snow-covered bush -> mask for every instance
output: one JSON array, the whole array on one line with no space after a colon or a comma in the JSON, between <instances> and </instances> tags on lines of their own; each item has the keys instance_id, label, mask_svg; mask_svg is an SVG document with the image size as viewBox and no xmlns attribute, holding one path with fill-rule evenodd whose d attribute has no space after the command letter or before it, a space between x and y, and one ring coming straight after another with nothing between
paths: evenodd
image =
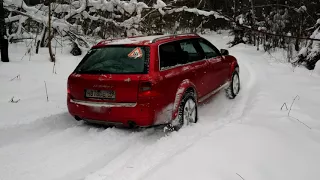
<instances>
[{"instance_id":1,"label":"snow-covered bush","mask_svg":"<svg viewBox=\"0 0 320 180\"><path fill-rule=\"evenodd\" d=\"M52 1L51 5L53 12L52 25L56 33L62 35L66 35L66 31L71 31L76 34L90 36L98 36L101 38L111 38L121 36L134 36L142 33L147 34L154 32L162 33L173 28L177 22L184 21L189 23L181 23L177 28L183 28L187 27L196 28L202 25L212 17L215 19L224 18L214 11L203 11L196 8L190 8L186 6L176 7L172 2L169 6L161 0L157 0L152 4L148 5L142 1L132 0L128 1L122 0L70 0L66 1ZM39 4L35 6L27 6L23 0L4 0L4 6L10 13L6 20L10 27L15 27L14 32L8 34L9 39L21 37L22 31L26 31L29 24L25 23L28 19L40 23L34 28L39 30L39 24L42 28L47 26L48 20L48 4Z\"/></svg>"},{"instance_id":2,"label":"snow-covered bush","mask_svg":"<svg viewBox=\"0 0 320 180\"><path fill-rule=\"evenodd\" d=\"M319 19L314 27L316 28L310 37L312 39L319 39L319 40L308 40L306 46L301 48L301 49L296 60L296 64L301 64L305 65L309 70L314 69L316 64L320 59L320 23L320 19Z\"/></svg>"},{"instance_id":3,"label":"snow-covered bush","mask_svg":"<svg viewBox=\"0 0 320 180\"><path fill-rule=\"evenodd\" d=\"M194 7L195 4L190 8L185 5L177 6L181 1L173 2L170 1L168 5L162 0L147 1L145 0L57 0L45 0L41 3L34 6L29 6L22 0L4 0L4 6L6 10L5 19L8 28L7 33L7 37L11 43L17 40L28 39L34 39L35 44L37 44L37 51L40 47L45 47L49 46L49 42L56 37L66 37L70 41L70 45L75 48L70 52L75 55L81 54L79 50L82 48L89 48L95 40L146 35L173 33L201 32L205 28L214 29L213 25L218 26L223 23L213 23L218 19L227 20L216 11L204 11ZM51 22L49 26L49 14L51 14ZM51 33L47 27L51 27Z\"/></svg>"},{"instance_id":4,"label":"snow-covered bush","mask_svg":"<svg viewBox=\"0 0 320 180\"><path fill-rule=\"evenodd\" d=\"M244 12L235 18L236 21L234 25L233 34L236 36L233 42L230 43L233 45L240 43L245 43L259 45L261 40L260 36L265 32L280 35L284 35L288 33L286 29L289 22L288 17L289 19L289 14L287 9L283 10L274 10L267 14L262 14L263 18L260 22L252 13L252 11L250 11L244 14ZM263 41L264 49L267 51L275 47L282 47L285 39L278 36L264 36L264 43ZM262 33L260 35L259 31Z\"/></svg>"}]
</instances>

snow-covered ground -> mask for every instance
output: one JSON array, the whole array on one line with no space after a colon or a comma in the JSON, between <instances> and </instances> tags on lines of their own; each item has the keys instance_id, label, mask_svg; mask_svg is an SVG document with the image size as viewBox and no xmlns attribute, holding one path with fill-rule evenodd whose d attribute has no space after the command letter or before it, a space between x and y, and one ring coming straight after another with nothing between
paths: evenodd
<instances>
[{"instance_id":1,"label":"snow-covered ground","mask_svg":"<svg viewBox=\"0 0 320 180\"><path fill-rule=\"evenodd\" d=\"M217 179L226 180L241 180L241 177L247 180L299 180L303 179L316 180L320 179L320 110L320 74L311 72L299 67L294 69L288 64L283 63L282 52L277 52L271 55L257 51L252 46L240 45L228 50L239 59L242 88L240 95L234 100L228 100L222 92L216 95L208 104L201 107L199 123L166 136L159 129L149 129L141 132L112 128L92 127L76 121L67 113L66 102L66 81L69 74L82 58L68 55L69 48L57 48L56 75L53 71L53 64L49 62L47 49L41 49L40 54L29 57L24 55L27 49L21 44L10 46L10 63L0 63L0 180L71 180L75 179L98 180L154 180L171 179L192 180L196 179L207 180ZM226 48L226 43L230 38L223 34L204 35L219 48ZM45 81L48 89L49 101L47 102L45 87ZM10 102L11 98L18 103Z\"/></svg>"}]
</instances>

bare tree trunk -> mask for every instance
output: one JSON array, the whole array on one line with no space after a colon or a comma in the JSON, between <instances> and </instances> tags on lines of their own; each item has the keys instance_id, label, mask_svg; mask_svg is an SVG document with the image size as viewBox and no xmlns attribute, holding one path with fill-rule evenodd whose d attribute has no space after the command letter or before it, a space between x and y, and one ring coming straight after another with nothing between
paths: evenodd
<instances>
[{"instance_id":1,"label":"bare tree trunk","mask_svg":"<svg viewBox=\"0 0 320 180\"><path fill-rule=\"evenodd\" d=\"M53 36L51 33L52 29L51 30L52 26L51 28L52 24L51 19L52 14L51 9L51 0L49 0L49 10L48 17L49 15L48 22L48 46L49 50L50 58L52 62L55 62L55 55L53 54L52 47L52 43L51 43Z\"/></svg>"},{"instance_id":2,"label":"bare tree trunk","mask_svg":"<svg viewBox=\"0 0 320 180\"><path fill-rule=\"evenodd\" d=\"M1 61L4 62L9 62L8 49L8 45L9 47L8 41L5 37L6 33L6 28L5 24L4 13L3 0L0 0L0 39L1 55Z\"/></svg>"},{"instance_id":3,"label":"bare tree trunk","mask_svg":"<svg viewBox=\"0 0 320 180\"><path fill-rule=\"evenodd\" d=\"M250 24L251 22L251 27L254 27L256 24L256 20L255 22L256 19L254 5L253 0L250 0L251 4L251 20ZM258 35L254 33L253 36L254 34L254 39L253 40L254 42L254 46L256 46L256 38L257 40L256 35Z\"/></svg>"},{"instance_id":4,"label":"bare tree trunk","mask_svg":"<svg viewBox=\"0 0 320 180\"><path fill-rule=\"evenodd\" d=\"M45 42L47 34L47 28L44 24L43 26L43 30L41 34L41 38L40 47L46 47L47 44Z\"/></svg>"},{"instance_id":5,"label":"bare tree trunk","mask_svg":"<svg viewBox=\"0 0 320 180\"><path fill-rule=\"evenodd\" d=\"M254 5L253 0L249 0L251 1L251 5L252 13L251 11L252 15L252 25L256 24L255 23L255 19L256 19Z\"/></svg>"},{"instance_id":6,"label":"bare tree trunk","mask_svg":"<svg viewBox=\"0 0 320 180\"><path fill-rule=\"evenodd\" d=\"M301 37L302 33L303 18L303 12L300 12L299 18L300 18L299 24L298 37L300 37ZM298 38L296 40L295 46L295 50L298 51L299 51L300 47L299 49L299 43L300 43ZM300 7L299 7L300 9L302 5L302 1L300 0Z\"/></svg>"},{"instance_id":7,"label":"bare tree trunk","mask_svg":"<svg viewBox=\"0 0 320 180\"><path fill-rule=\"evenodd\" d=\"M229 1L225 0L225 10L227 13L228 15L229 13L228 2Z\"/></svg>"},{"instance_id":8,"label":"bare tree trunk","mask_svg":"<svg viewBox=\"0 0 320 180\"><path fill-rule=\"evenodd\" d=\"M260 33L257 33L258 37L257 35L257 51L259 51L259 50L260 46L259 48L260 44Z\"/></svg>"},{"instance_id":9,"label":"bare tree trunk","mask_svg":"<svg viewBox=\"0 0 320 180\"><path fill-rule=\"evenodd\" d=\"M235 22L236 20L236 10L237 12L236 7L236 0L233 0L233 7L234 5L233 10L233 18Z\"/></svg>"}]
</instances>

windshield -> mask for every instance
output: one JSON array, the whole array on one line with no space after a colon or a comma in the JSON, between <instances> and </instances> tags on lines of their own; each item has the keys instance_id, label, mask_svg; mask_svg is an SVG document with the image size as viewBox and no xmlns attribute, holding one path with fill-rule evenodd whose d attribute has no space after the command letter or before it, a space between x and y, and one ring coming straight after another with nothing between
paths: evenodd
<instances>
[{"instance_id":1,"label":"windshield","mask_svg":"<svg viewBox=\"0 0 320 180\"><path fill-rule=\"evenodd\" d=\"M111 46L95 49L91 49L83 59L76 69L75 71L76 73L101 74L107 73L108 74L143 74L147 73L148 68L147 67L148 63L147 52L146 54L147 47L139 47Z\"/></svg>"}]
</instances>

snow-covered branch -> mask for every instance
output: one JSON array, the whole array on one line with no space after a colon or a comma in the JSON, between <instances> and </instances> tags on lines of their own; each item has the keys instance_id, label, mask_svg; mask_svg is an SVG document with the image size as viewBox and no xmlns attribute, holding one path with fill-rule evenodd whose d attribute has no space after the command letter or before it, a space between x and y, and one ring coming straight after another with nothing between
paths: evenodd
<instances>
[{"instance_id":1,"label":"snow-covered branch","mask_svg":"<svg viewBox=\"0 0 320 180\"><path fill-rule=\"evenodd\" d=\"M95 34L99 33L104 38L107 31L108 31L117 29L117 33L128 31L132 31L137 32L137 28L145 27L143 24L147 22L155 24L151 26L155 28L158 23L156 19L148 18L155 15L158 16L173 16L171 14L185 12L207 17L211 16L216 19L220 18L228 20L215 11L206 11L195 8L190 8L186 6L180 7L171 6L172 3L166 4L161 0L157 0L155 4L149 6L143 2L139 2L136 0L125 1L121 0L72 0L67 3L51 3L52 15L52 28L66 36L66 31L72 31L78 34L87 35L91 33ZM49 8L43 4L34 6L29 6L22 0L4 0L4 4L6 9L13 15L6 18L6 23L23 23L23 20L29 19L44 25L42 27L48 27L48 13ZM195 27L202 26L202 21L198 24L194 24ZM172 19L170 23L175 23L176 20ZM21 32L22 31L17 31L14 35Z\"/></svg>"}]
</instances>

